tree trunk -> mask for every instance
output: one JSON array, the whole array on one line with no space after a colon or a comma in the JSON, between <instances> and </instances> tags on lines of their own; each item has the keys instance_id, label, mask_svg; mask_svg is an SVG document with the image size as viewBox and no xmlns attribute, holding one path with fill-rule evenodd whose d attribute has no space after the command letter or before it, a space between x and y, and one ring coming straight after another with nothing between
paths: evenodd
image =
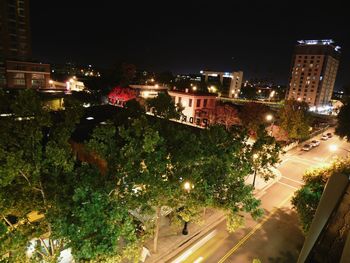
<instances>
[{"instance_id":1,"label":"tree trunk","mask_svg":"<svg viewBox=\"0 0 350 263\"><path fill-rule=\"evenodd\" d=\"M12 223L3 215L2 216L3 218L6 223L13 229L14 227Z\"/></svg>"},{"instance_id":2,"label":"tree trunk","mask_svg":"<svg viewBox=\"0 0 350 263\"><path fill-rule=\"evenodd\" d=\"M153 252L156 253L157 253L158 238L159 234L160 220L160 215L161 217L160 212L161 208L159 207L157 207L156 210L156 215L155 226L154 239L154 243Z\"/></svg>"}]
</instances>

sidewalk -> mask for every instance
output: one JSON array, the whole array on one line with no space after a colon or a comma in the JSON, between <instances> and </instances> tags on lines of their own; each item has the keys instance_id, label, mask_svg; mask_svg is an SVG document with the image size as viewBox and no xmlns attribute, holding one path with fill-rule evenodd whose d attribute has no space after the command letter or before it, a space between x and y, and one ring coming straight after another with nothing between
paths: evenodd
<instances>
[{"instance_id":1,"label":"sidewalk","mask_svg":"<svg viewBox=\"0 0 350 263\"><path fill-rule=\"evenodd\" d=\"M213 229L225 219L224 213L220 211L213 209L206 209L206 211L202 225L188 223L188 227L189 235L183 235L182 232L183 226L179 227L176 229L168 224L161 227L159 232L158 247L158 253L152 253L153 245L153 239L147 241L145 245L150 251L151 256L146 259L145 263L161 263L165 262L169 260L204 236L211 230Z\"/></svg>"}]
</instances>

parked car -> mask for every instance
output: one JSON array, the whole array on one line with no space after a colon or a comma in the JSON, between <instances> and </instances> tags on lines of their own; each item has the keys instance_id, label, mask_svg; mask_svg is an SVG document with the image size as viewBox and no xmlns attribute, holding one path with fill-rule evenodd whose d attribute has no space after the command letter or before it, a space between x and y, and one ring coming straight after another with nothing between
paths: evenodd
<instances>
[{"instance_id":1,"label":"parked car","mask_svg":"<svg viewBox=\"0 0 350 263\"><path fill-rule=\"evenodd\" d=\"M302 149L302 150L307 151L311 150L312 149L312 145L310 144L305 144Z\"/></svg>"},{"instance_id":2,"label":"parked car","mask_svg":"<svg viewBox=\"0 0 350 263\"><path fill-rule=\"evenodd\" d=\"M326 136L327 134L328 138L332 138L332 133L327 133Z\"/></svg>"},{"instance_id":3,"label":"parked car","mask_svg":"<svg viewBox=\"0 0 350 263\"><path fill-rule=\"evenodd\" d=\"M321 140L328 140L329 137L325 134L323 134L321 138Z\"/></svg>"},{"instance_id":4,"label":"parked car","mask_svg":"<svg viewBox=\"0 0 350 263\"><path fill-rule=\"evenodd\" d=\"M319 146L320 145L320 141L316 140L312 140L310 143L312 146L313 147Z\"/></svg>"}]
</instances>

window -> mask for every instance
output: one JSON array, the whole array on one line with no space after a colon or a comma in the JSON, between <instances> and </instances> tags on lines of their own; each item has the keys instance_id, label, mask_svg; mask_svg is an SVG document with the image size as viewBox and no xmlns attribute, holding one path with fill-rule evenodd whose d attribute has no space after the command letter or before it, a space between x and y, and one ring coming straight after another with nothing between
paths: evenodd
<instances>
[{"instance_id":1,"label":"window","mask_svg":"<svg viewBox=\"0 0 350 263\"><path fill-rule=\"evenodd\" d=\"M45 79L45 78L44 74L32 74L32 79L36 79L41 80Z\"/></svg>"},{"instance_id":2,"label":"window","mask_svg":"<svg viewBox=\"0 0 350 263\"><path fill-rule=\"evenodd\" d=\"M189 107L192 107L192 99L189 99Z\"/></svg>"},{"instance_id":3,"label":"window","mask_svg":"<svg viewBox=\"0 0 350 263\"><path fill-rule=\"evenodd\" d=\"M197 99L196 106L196 107L200 107L201 101L201 99Z\"/></svg>"},{"instance_id":4,"label":"window","mask_svg":"<svg viewBox=\"0 0 350 263\"><path fill-rule=\"evenodd\" d=\"M44 87L45 85L45 81L42 79L32 79L32 86L37 87Z\"/></svg>"},{"instance_id":5,"label":"window","mask_svg":"<svg viewBox=\"0 0 350 263\"><path fill-rule=\"evenodd\" d=\"M207 99L204 99L203 102L203 107L206 107L207 105Z\"/></svg>"},{"instance_id":6,"label":"window","mask_svg":"<svg viewBox=\"0 0 350 263\"><path fill-rule=\"evenodd\" d=\"M25 86L25 79L14 79L14 83L13 81L14 85L19 86Z\"/></svg>"},{"instance_id":7,"label":"window","mask_svg":"<svg viewBox=\"0 0 350 263\"><path fill-rule=\"evenodd\" d=\"M15 73L14 76L15 79L24 79L25 78L24 73Z\"/></svg>"}]
</instances>

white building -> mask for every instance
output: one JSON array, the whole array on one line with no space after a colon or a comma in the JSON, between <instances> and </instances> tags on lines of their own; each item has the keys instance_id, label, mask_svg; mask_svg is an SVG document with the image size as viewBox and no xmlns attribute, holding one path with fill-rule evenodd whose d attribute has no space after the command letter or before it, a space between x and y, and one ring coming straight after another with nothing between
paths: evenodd
<instances>
[{"instance_id":1,"label":"white building","mask_svg":"<svg viewBox=\"0 0 350 263\"><path fill-rule=\"evenodd\" d=\"M190 124L201 126L206 126L209 122L209 120L201 117L201 112L206 111L213 111L216 106L216 94L211 94L193 91L185 90L186 91L173 90L168 92L171 97L172 97L175 104L181 104L182 107L184 107L182 120L180 121Z\"/></svg>"}]
</instances>

